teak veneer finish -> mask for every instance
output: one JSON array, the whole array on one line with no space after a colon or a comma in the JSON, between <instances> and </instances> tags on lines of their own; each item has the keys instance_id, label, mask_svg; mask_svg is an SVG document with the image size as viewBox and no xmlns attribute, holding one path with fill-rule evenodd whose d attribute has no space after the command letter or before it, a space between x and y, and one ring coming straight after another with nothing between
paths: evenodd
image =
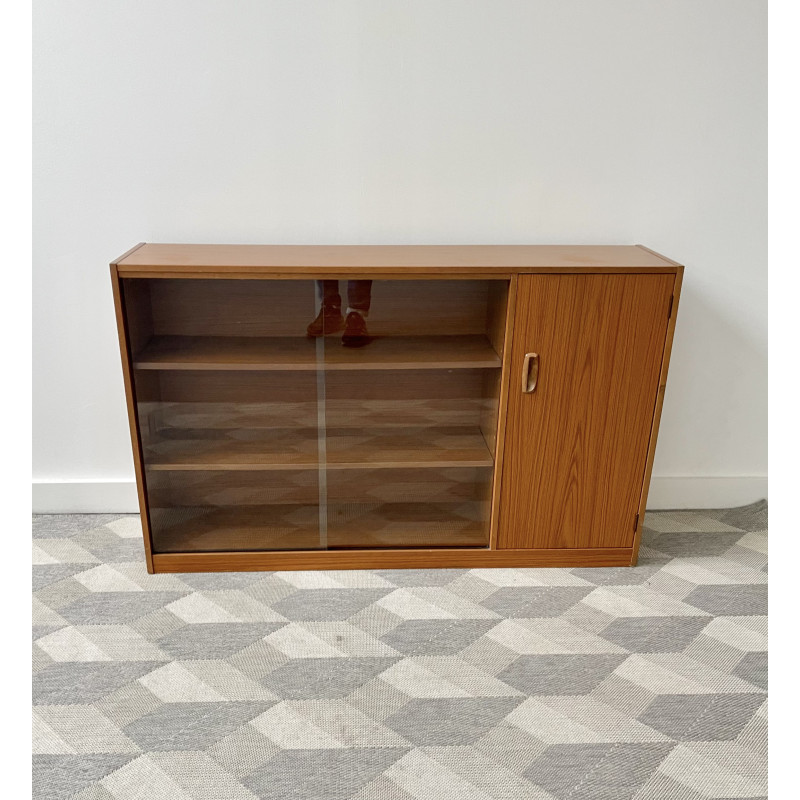
<instances>
[{"instance_id":1,"label":"teak veneer finish","mask_svg":"<svg viewBox=\"0 0 800 800\"><path fill-rule=\"evenodd\" d=\"M373 569L402 568L415 569L464 567L468 568L549 567L610 567L631 565L632 548L609 548L542 550L489 550L481 548L463 549L431 549L304 551L181 553L161 553L153 556L155 572L190 572L337 569Z\"/></svg>"},{"instance_id":2,"label":"teak veneer finish","mask_svg":"<svg viewBox=\"0 0 800 800\"><path fill-rule=\"evenodd\" d=\"M437 246L383 245L329 246L148 244L141 244L116 261L121 278L151 272L156 276L208 273L232 277L246 273L322 277L332 272L342 276L367 273L371 277L387 274L428 276L437 273L469 277L471 273L507 275L520 272L573 270L583 272L623 271L644 267L650 271L675 272L676 264L646 248L638 246L614 246L573 245L561 246L521 245L441 245Z\"/></svg>"},{"instance_id":3,"label":"teak veneer finish","mask_svg":"<svg viewBox=\"0 0 800 800\"><path fill-rule=\"evenodd\" d=\"M631 546L654 412L674 277L669 275L551 275L519 277L518 300L526 309L524 324L518 323L512 362L512 374L521 374L525 352L540 351L538 382L534 393L511 392L508 425L513 433L506 443L505 469L508 475L500 504L504 530L497 545L500 549L614 547Z\"/></svg>"},{"instance_id":4,"label":"teak veneer finish","mask_svg":"<svg viewBox=\"0 0 800 800\"><path fill-rule=\"evenodd\" d=\"M550 566L622 566L636 563L673 338L683 266L642 246L295 246L140 244L110 264L148 570L154 572L311 569ZM343 349L336 338L307 339L304 331L314 314L314 280L372 280L369 346ZM533 373L523 380L523 367L539 367L532 392Z\"/></svg>"},{"instance_id":5,"label":"teak veneer finish","mask_svg":"<svg viewBox=\"0 0 800 800\"><path fill-rule=\"evenodd\" d=\"M187 370L276 370L281 371L318 370L318 362L314 344L303 338L278 337L270 338L225 336L213 337L160 336L154 338L135 358L136 369ZM403 370L499 367L501 360L486 336L474 335L413 337L375 338L369 348L362 351L338 347L325 349L325 370L376 370L380 369Z\"/></svg>"},{"instance_id":6,"label":"teak veneer finish","mask_svg":"<svg viewBox=\"0 0 800 800\"><path fill-rule=\"evenodd\" d=\"M424 467L493 467L492 453L478 427L426 427L415 428L372 428L367 435L363 429L354 428L340 429L328 428L326 463L327 469L378 469ZM152 470L278 470L316 468L318 460L316 431L312 429L250 429L245 437L230 438L224 429L178 429L172 437L153 441L144 450Z\"/></svg>"}]
</instances>

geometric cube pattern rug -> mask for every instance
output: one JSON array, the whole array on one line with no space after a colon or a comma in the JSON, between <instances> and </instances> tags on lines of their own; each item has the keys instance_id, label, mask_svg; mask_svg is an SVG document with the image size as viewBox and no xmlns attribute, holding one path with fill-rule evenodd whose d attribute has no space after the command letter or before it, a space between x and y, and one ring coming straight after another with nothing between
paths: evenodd
<instances>
[{"instance_id":1,"label":"geometric cube pattern rug","mask_svg":"<svg viewBox=\"0 0 800 800\"><path fill-rule=\"evenodd\" d=\"M42 800L554 800L692 800L766 797L767 599L766 502L737 509L647 513L639 566L630 568L554 569L448 569L147 575L138 516L62 515L33 517L34 798Z\"/></svg>"}]
</instances>

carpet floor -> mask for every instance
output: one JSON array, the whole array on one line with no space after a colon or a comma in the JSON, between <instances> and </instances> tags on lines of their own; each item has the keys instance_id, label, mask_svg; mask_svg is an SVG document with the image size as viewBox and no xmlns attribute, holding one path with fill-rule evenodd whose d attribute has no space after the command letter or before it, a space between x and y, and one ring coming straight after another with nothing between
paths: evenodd
<instances>
[{"instance_id":1,"label":"carpet floor","mask_svg":"<svg viewBox=\"0 0 800 800\"><path fill-rule=\"evenodd\" d=\"M34 799L45 800L493 800L702 800L706 798L766 798L767 630L767 507L763 504L719 511L647 513L639 567L634 568L400 570L152 575L145 571L138 517L113 515L36 515L33 520Z\"/></svg>"}]
</instances>

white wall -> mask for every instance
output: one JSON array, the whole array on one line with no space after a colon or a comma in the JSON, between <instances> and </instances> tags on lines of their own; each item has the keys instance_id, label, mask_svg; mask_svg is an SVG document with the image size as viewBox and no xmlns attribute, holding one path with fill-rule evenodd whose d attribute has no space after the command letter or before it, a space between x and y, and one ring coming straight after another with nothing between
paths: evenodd
<instances>
[{"instance_id":1,"label":"white wall","mask_svg":"<svg viewBox=\"0 0 800 800\"><path fill-rule=\"evenodd\" d=\"M135 508L132 465L107 263L139 241L250 243L643 243L687 265L654 475L650 507L741 505L766 495L766 4L752 0L317 0L135 0L40 0L35 4L34 139L34 497L37 510L126 510Z\"/></svg>"}]
</instances>

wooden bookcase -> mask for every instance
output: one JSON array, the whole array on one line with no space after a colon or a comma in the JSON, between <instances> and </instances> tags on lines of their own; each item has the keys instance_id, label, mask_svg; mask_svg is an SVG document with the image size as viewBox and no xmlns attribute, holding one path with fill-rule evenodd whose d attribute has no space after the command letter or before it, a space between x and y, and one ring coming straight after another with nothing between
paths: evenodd
<instances>
[{"instance_id":1,"label":"wooden bookcase","mask_svg":"<svg viewBox=\"0 0 800 800\"><path fill-rule=\"evenodd\" d=\"M148 568L149 572L481 566L604 566L636 564L684 267L641 246L285 246L140 244L110 264ZM338 288L343 316L349 304L367 310L368 338L355 347L343 347L341 330L309 337L307 327Z\"/></svg>"}]
</instances>

